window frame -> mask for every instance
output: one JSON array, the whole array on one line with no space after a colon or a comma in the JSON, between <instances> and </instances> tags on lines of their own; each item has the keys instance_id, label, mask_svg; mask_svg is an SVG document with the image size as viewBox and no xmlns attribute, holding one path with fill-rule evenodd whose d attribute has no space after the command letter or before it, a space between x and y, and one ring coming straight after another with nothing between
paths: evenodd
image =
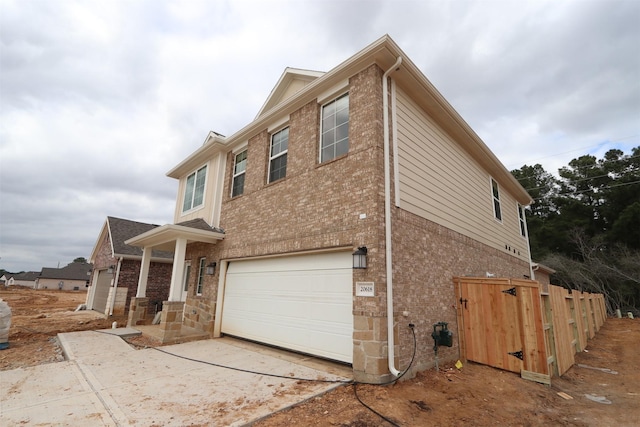
<instances>
[{"instance_id":1,"label":"window frame","mask_svg":"<svg viewBox=\"0 0 640 427\"><path fill-rule=\"evenodd\" d=\"M206 269L206 257L202 257L200 258L199 259L199 264L198 277L196 283L195 295L200 296L202 295L202 293L204 285L204 277Z\"/></svg>"},{"instance_id":2,"label":"window frame","mask_svg":"<svg viewBox=\"0 0 640 427\"><path fill-rule=\"evenodd\" d=\"M288 147L290 130L290 126L286 126L276 131L271 133L270 138L269 151L268 155L269 159L268 161L267 182L268 184L273 183L286 178L286 173L288 158ZM272 154L274 143L274 137L275 137L285 131L287 131L286 144L287 148L281 151L275 155ZM273 162L284 156L285 157L284 164L284 175L279 177L272 180Z\"/></svg>"},{"instance_id":3,"label":"window frame","mask_svg":"<svg viewBox=\"0 0 640 427\"><path fill-rule=\"evenodd\" d=\"M495 179L491 177L490 180L490 186L492 199L492 203L494 215L494 219L502 224L502 213L500 195L500 188L498 183Z\"/></svg>"},{"instance_id":4,"label":"window frame","mask_svg":"<svg viewBox=\"0 0 640 427\"><path fill-rule=\"evenodd\" d=\"M182 209L183 214L202 207L205 203L206 187L208 165L206 164L195 170L195 171L188 175L185 181L184 193ZM194 204L197 192L199 179L203 174L201 189L201 200L199 204L195 205ZM188 195L190 191L190 201L189 206L191 207L185 209ZM189 191L189 179L193 176L193 187Z\"/></svg>"},{"instance_id":5,"label":"window frame","mask_svg":"<svg viewBox=\"0 0 640 427\"><path fill-rule=\"evenodd\" d=\"M527 227L526 222L525 207L519 203L516 203L517 205L519 224L520 229L520 233L523 238L527 238Z\"/></svg>"},{"instance_id":6,"label":"window frame","mask_svg":"<svg viewBox=\"0 0 640 427\"><path fill-rule=\"evenodd\" d=\"M330 99L330 100L323 103L320 110L320 124L319 147L319 155L318 159L320 164L326 163L349 153L350 113L350 92L347 91L343 93ZM347 103L347 120L343 123L337 124L337 122L334 118L332 129L334 139L332 143L325 146L324 143L324 135L328 132L325 128L325 121L329 117L325 118L325 108L328 108L331 104L335 105L337 102L346 97ZM339 127L346 124L347 129L345 138L341 138L340 141L336 141L336 132ZM345 152L337 154L335 149L339 142L343 141L346 140L347 147ZM333 156L329 158L323 158L323 151L330 146L333 146ZM333 115L337 117L337 113L332 113Z\"/></svg>"},{"instance_id":7,"label":"window frame","mask_svg":"<svg viewBox=\"0 0 640 427\"><path fill-rule=\"evenodd\" d=\"M234 158L232 168L232 177L230 193L231 198L237 197L244 194L244 189L246 173L246 167L248 160L248 149L243 150L234 154ZM244 162L244 169L240 172L235 172L238 165L238 157L244 154L245 155ZM235 194L236 184L236 180L241 176L243 176L242 187L239 193Z\"/></svg>"}]
</instances>

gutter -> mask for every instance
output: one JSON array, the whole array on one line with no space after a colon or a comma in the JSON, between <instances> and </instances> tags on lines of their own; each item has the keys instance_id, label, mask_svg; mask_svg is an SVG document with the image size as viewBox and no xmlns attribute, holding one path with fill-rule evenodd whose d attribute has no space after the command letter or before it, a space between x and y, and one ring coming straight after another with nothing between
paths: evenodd
<instances>
[{"instance_id":1,"label":"gutter","mask_svg":"<svg viewBox=\"0 0 640 427\"><path fill-rule=\"evenodd\" d=\"M395 367L395 356L393 302L393 281L391 240L392 235L391 224L390 164L389 133L388 88L387 78L393 72L399 70L399 66L403 59L399 56L395 64L384 73L382 78L383 90L383 115L384 149L384 168L385 190L385 240L386 262L387 296L388 364L388 368L391 374L397 377L401 374ZM397 152L393 154L397 157Z\"/></svg>"}]
</instances>

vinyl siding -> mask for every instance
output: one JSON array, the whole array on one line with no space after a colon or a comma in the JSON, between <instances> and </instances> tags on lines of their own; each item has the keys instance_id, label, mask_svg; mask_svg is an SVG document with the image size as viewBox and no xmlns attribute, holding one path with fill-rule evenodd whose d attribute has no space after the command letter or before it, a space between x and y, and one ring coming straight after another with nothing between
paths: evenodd
<instances>
[{"instance_id":1,"label":"vinyl siding","mask_svg":"<svg viewBox=\"0 0 640 427\"><path fill-rule=\"evenodd\" d=\"M516 199L500 186L500 198L502 221L497 221L494 216L490 173L482 168L460 145L453 140L402 91L398 88L396 104L400 191L400 208L439 224L497 249L501 249L523 260L528 260L528 241L520 235L519 222Z\"/></svg>"}]
</instances>

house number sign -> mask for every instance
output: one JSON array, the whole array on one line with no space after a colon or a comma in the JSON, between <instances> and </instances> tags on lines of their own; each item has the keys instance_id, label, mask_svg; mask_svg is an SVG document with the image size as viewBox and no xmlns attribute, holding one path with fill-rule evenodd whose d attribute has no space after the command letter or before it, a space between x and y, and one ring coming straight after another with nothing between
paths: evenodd
<instances>
[{"instance_id":1,"label":"house number sign","mask_svg":"<svg viewBox=\"0 0 640 427\"><path fill-rule=\"evenodd\" d=\"M371 297L375 296L375 287L374 282L356 282L356 296L360 296Z\"/></svg>"}]
</instances>

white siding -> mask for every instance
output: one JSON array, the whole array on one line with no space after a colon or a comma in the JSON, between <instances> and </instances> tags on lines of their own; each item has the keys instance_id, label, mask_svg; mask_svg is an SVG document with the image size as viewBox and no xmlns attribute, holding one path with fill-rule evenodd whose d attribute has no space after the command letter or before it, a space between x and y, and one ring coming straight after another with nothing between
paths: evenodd
<instances>
[{"instance_id":1,"label":"white siding","mask_svg":"<svg viewBox=\"0 0 640 427\"><path fill-rule=\"evenodd\" d=\"M453 140L400 89L397 89L397 127L400 185L400 208L444 226L497 249L506 251L528 262L528 247L526 239L520 235L519 221L516 200L500 185L500 198L502 214L502 223L494 218L490 173L482 168L460 145Z\"/></svg>"},{"instance_id":2,"label":"white siding","mask_svg":"<svg viewBox=\"0 0 640 427\"><path fill-rule=\"evenodd\" d=\"M222 198L224 172L226 153L221 153L180 178L174 217L174 224L199 218L203 219L213 226L219 226L221 204ZM182 211L186 186L187 177L206 164L207 171L203 203L202 205L184 213Z\"/></svg>"}]
</instances>

